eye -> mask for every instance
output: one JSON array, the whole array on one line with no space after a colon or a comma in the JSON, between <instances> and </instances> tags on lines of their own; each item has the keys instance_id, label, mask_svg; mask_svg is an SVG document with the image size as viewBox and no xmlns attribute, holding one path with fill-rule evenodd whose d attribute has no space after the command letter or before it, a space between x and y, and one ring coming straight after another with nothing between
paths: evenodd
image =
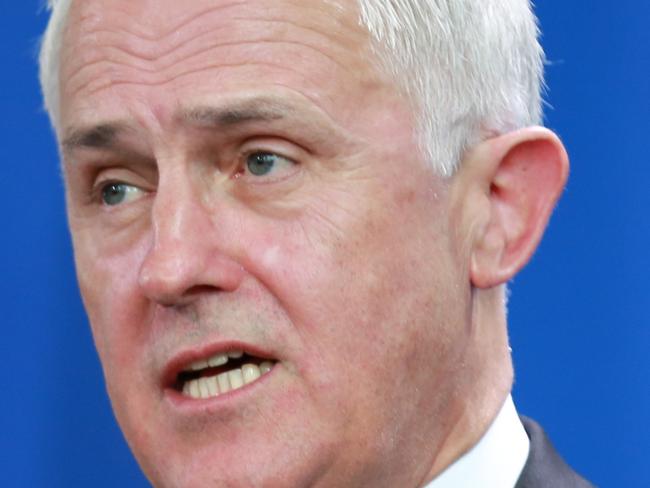
<instances>
[{"instance_id":1,"label":"eye","mask_svg":"<svg viewBox=\"0 0 650 488\"><path fill-rule=\"evenodd\" d=\"M118 182L112 182L102 185L100 189L102 203L107 206L115 206L121 204L132 202L143 195L144 191L138 187L124 183Z\"/></svg>"},{"instance_id":2,"label":"eye","mask_svg":"<svg viewBox=\"0 0 650 488\"><path fill-rule=\"evenodd\" d=\"M246 172L254 176L261 177L288 170L296 164L291 160L274 153L260 151L249 154L246 158Z\"/></svg>"}]
</instances>

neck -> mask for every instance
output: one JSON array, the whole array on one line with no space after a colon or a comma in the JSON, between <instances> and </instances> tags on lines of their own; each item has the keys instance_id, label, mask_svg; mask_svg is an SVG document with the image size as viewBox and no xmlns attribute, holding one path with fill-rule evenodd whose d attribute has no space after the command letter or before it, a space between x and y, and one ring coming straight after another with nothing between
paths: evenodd
<instances>
[{"instance_id":1,"label":"neck","mask_svg":"<svg viewBox=\"0 0 650 488\"><path fill-rule=\"evenodd\" d=\"M463 363L466 370L465 383L458 386L457 392L449 401L449 410L458 412L451 424L446 437L436 456L428 477L421 484L427 484L475 445L485 433L498 413L511 390L513 378L513 368L508 344L505 305L505 291L504 286L485 290L475 289L472 296L471 344L463 354Z\"/></svg>"}]
</instances>

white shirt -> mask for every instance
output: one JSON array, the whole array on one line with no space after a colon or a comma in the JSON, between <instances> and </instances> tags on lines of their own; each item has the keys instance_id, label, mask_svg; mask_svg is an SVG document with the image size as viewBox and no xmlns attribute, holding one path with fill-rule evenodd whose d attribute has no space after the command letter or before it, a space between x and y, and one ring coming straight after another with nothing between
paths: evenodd
<instances>
[{"instance_id":1,"label":"white shirt","mask_svg":"<svg viewBox=\"0 0 650 488\"><path fill-rule=\"evenodd\" d=\"M509 395L497 416L487 431L478 443L470 450L429 483L425 488L455 488L470 487L493 488L514 488L528 457L530 446L530 442L517 413L511 396Z\"/></svg>"}]
</instances>

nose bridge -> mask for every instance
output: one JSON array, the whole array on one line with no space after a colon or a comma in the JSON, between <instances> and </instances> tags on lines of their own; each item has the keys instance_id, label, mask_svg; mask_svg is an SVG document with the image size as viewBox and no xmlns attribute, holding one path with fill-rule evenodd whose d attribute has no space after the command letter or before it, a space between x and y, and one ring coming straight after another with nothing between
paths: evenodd
<instances>
[{"instance_id":1,"label":"nose bridge","mask_svg":"<svg viewBox=\"0 0 650 488\"><path fill-rule=\"evenodd\" d=\"M158 250L170 246L174 248L179 248L184 245L191 245L193 240L191 238L193 231L205 226L206 211L200 201L200 196L192 184L188 175L180 169L161 174L152 209L151 220L153 235L153 249Z\"/></svg>"},{"instance_id":2,"label":"nose bridge","mask_svg":"<svg viewBox=\"0 0 650 488\"><path fill-rule=\"evenodd\" d=\"M166 173L161 172L158 185L151 212L151 243L141 268L139 279L140 285L146 295L153 300L161 303L172 304L186 300L192 290L210 288L217 290L234 290L238 286L242 276L242 269L225 252L219 238L218 216L214 215L215 211L203 204L199 187L181 166Z\"/></svg>"}]
</instances>

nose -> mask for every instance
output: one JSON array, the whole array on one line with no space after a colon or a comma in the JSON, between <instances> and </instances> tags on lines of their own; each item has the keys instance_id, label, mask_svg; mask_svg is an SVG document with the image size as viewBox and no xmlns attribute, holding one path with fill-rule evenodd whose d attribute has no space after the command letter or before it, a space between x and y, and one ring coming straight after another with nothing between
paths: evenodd
<instances>
[{"instance_id":1,"label":"nose","mask_svg":"<svg viewBox=\"0 0 650 488\"><path fill-rule=\"evenodd\" d=\"M176 175L165 180L160 180L151 211L151 242L142 263L139 273L139 285L145 296L153 301L166 306L186 304L202 293L213 291L234 291L239 287L244 275L244 270L228 253L224 230L219 228L219 209L214 206L207 208L193 188L190 179L182 175Z\"/></svg>"}]
</instances>

